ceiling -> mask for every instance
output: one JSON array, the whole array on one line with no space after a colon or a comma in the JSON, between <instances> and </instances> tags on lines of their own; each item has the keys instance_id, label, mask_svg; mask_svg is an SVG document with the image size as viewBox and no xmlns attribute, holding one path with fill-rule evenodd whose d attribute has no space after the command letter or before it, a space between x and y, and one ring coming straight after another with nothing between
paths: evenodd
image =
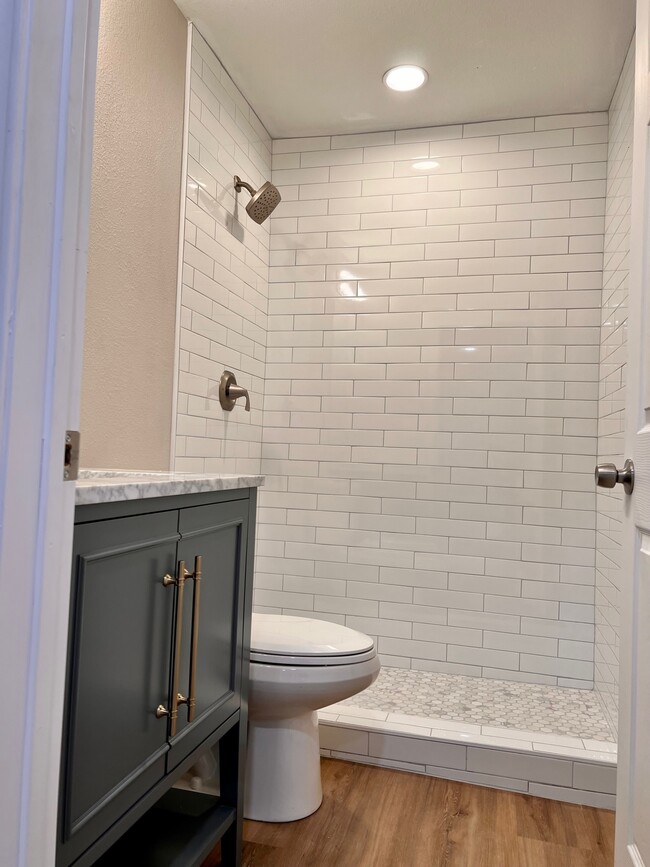
<instances>
[{"instance_id":1,"label":"ceiling","mask_svg":"<svg viewBox=\"0 0 650 867\"><path fill-rule=\"evenodd\" d=\"M634 0L175 0L186 16L195 22L274 138L385 130L538 115L600 110L608 108L634 28ZM413 93L394 93L383 86L382 75L389 67L402 63L419 64L429 71L429 82Z\"/></svg>"}]
</instances>

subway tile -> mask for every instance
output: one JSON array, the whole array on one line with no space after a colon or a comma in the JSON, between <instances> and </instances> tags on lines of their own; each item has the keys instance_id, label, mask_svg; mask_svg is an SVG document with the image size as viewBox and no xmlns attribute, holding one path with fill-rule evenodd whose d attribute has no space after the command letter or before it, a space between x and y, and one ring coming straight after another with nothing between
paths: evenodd
<instances>
[{"instance_id":1,"label":"subway tile","mask_svg":"<svg viewBox=\"0 0 650 867\"><path fill-rule=\"evenodd\" d=\"M607 159L607 146L604 144L586 144L566 147L562 147L542 149L535 152L535 166L548 166L558 164L577 164L596 161L602 161Z\"/></svg>"},{"instance_id":2,"label":"subway tile","mask_svg":"<svg viewBox=\"0 0 650 867\"><path fill-rule=\"evenodd\" d=\"M423 193L428 190L427 178L423 176L407 176L407 177L368 179L363 179L362 192L363 196Z\"/></svg>"},{"instance_id":3,"label":"subway tile","mask_svg":"<svg viewBox=\"0 0 650 867\"><path fill-rule=\"evenodd\" d=\"M413 657L422 659L437 660L444 660L446 657L447 649L445 644L439 642L425 641L418 641L410 639L404 639L385 637L380 637L378 641L378 649L380 653L386 653L398 656Z\"/></svg>"},{"instance_id":4,"label":"subway tile","mask_svg":"<svg viewBox=\"0 0 650 867\"><path fill-rule=\"evenodd\" d=\"M608 139L608 126L605 124L598 126L594 126L579 128L575 129L574 136L574 144L581 145L597 143L607 143Z\"/></svg>"},{"instance_id":5,"label":"subway tile","mask_svg":"<svg viewBox=\"0 0 650 867\"><path fill-rule=\"evenodd\" d=\"M526 151L498 152L476 155L466 155L462 157L462 169L469 172L493 170L528 168L533 166L533 150Z\"/></svg>"},{"instance_id":6,"label":"subway tile","mask_svg":"<svg viewBox=\"0 0 650 867\"><path fill-rule=\"evenodd\" d=\"M614 796L600 793L585 791L565 786L547 785L534 782L529 783L529 794L535 796L595 807L608 810L615 810L616 806L616 799Z\"/></svg>"},{"instance_id":7,"label":"subway tile","mask_svg":"<svg viewBox=\"0 0 650 867\"><path fill-rule=\"evenodd\" d=\"M450 768L462 769L466 768L467 748L463 745L443 742L426 739L416 739L404 736L388 735L371 732L369 736L369 754L381 758L430 764Z\"/></svg>"},{"instance_id":8,"label":"subway tile","mask_svg":"<svg viewBox=\"0 0 650 867\"><path fill-rule=\"evenodd\" d=\"M429 146L427 141L420 142L416 141L395 144L377 145L364 147L363 162L378 162L420 159L426 159L429 155L428 151Z\"/></svg>"},{"instance_id":9,"label":"subway tile","mask_svg":"<svg viewBox=\"0 0 650 867\"><path fill-rule=\"evenodd\" d=\"M358 729L332 725L328 725L321 722L319 729L320 742L321 748L326 749L338 750L363 755L368 755L369 751L369 732Z\"/></svg>"},{"instance_id":10,"label":"subway tile","mask_svg":"<svg viewBox=\"0 0 650 867\"><path fill-rule=\"evenodd\" d=\"M330 136L320 136L318 137L292 138L290 139L277 139L273 141L272 146L273 154L280 153L301 153L305 151L320 150L330 147Z\"/></svg>"},{"instance_id":11,"label":"subway tile","mask_svg":"<svg viewBox=\"0 0 650 867\"><path fill-rule=\"evenodd\" d=\"M471 123L463 125L463 137L470 137L482 135L502 135L510 133L516 133L533 131L535 128L535 118L517 118L511 119L494 121Z\"/></svg>"},{"instance_id":12,"label":"subway tile","mask_svg":"<svg viewBox=\"0 0 650 867\"><path fill-rule=\"evenodd\" d=\"M262 463L275 480L286 467L290 485L328 483L345 486L320 493L304 507L288 503L275 491L266 544L285 544L284 558L265 555L261 564L272 581L280 567L287 575L286 593L285 610L325 609L322 616L345 616L383 641L382 654L400 664L474 673L484 670L544 682L589 680L589 622L588 548L593 530L570 498L587 495L592 451L597 410L595 349L600 340L599 295L600 239L604 230L602 113L374 134L326 137L275 144L277 181L287 186L285 199L272 219L274 254L266 379L270 431ZM429 157L441 163L436 170L420 174L412 162ZM209 235L215 215L194 212ZM566 455L574 459L570 470L555 484ZM486 635L486 649L470 646L481 631ZM486 664L463 653L494 653ZM197 375L209 379L209 369L193 362ZM203 296L229 310L231 300ZM548 674L547 661L567 662ZM261 597L273 609L280 597ZM516 475L506 479L508 457ZM244 345L233 336L234 353Z\"/></svg>"},{"instance_id":13,"label":"subway tile","mask_svg":"<svg viewBox=\"0 0 650 867\"><path fill-rule=\"evenodd\" d=\"M572 763L567 760L562 760L514 752L508 752L469 746L467 750L467 769L499 776L506 776L525 779L536 782L572 787Z\"/></svg>"},{"instance_id":14,"label":"subway tile","mask_svg":"<svg viewBox=\"0 0 650 867\"><path fill-rule=\"evenodd\" d=\"M540 184L533 187L533 202L542 202L555 201L559 199L582 199L603 198L606 192L606 186L605 181L600 180L551 184Z\"/></svg>"},{"instance_id":15,"label":"subway tile","mask_svg":"<svg viewBox=\"0 0 650 867\"><path fill-rule=\"evenodd\" d=\"M342 181L340 182L310 183L301 183L300 188L300 200L306 200L328 198L345 198L356 197L361 194L361 181Z\"/></svg>"},{"instance_id":16,"label":"subway tile","mask_svg":"<svg viewBox=\"0 0 650 867\"><path fill-rule=\"evenodd\" d=\"M301 156L301 167L334 166L358 163L362 163L363 151L360 147L354 148L350 146L345 148L332 148L320 151L310 151L304 152ZM294 181L288 181L290 184Z\"/></svg>"},{"instance_id":17,"label":"subway tile","mask_svg":"<svg viewBox=\"0 0 650 867\"><path fill-rule=\"evenodd\" d=\"M483 154L498 151L498 137L489 135L458 139L444 140L440 139L431 141L429 155L431 158L472 154Z\"/></svg>"},{"instance_id":18,"label":"subway tile","mask_svg":"<svg viewBox=\"0 0 650 867\"><path fill-rule=\"evenodd\" d=\"M385 132L335 135L331 137L331 149L361 147L367 147L375 145L383 145L395 143L395 133L391 131Z\"/></svg>"},{"instance_id":19,"label":"subway tile","mask_svg":"<svg viewBox=\"0 0 650 867\"><path fill-rule=\"evenodd\" d=\"M529 784L527 780L520 780L487 774L472 772L465 770L455 770L443 767L427 765L426 770L427 774L435 777L469 783L475 785L509 790L518 792L527 793Z\"/></svg>"},{"instance_id":20,"label":"subway tile","mask_svg":"<svg viewBox=\"0 0 650 867\"><path fill-rule=\"evenodd\" d=\"M551 201L534 201L529 203L513 204L502 204L497 207L497 221L504 221L559 219L570 217L570 201L553 200Z\"/></svg>"},{"instance_id":21,"label":"subway tile","mask_svg":"<svg viewBox=\"0 0 650 867\"><path fill-rule=\"evenodd\" d=\"M591 234L602 235L605 228L604 218L600 216L594 217L577 217L562 219L549 219L533 220L531 232L533 237L568 235L587 235Z\"/></svg>"},{"instance_id":22,"label":"subway tile","mask_svg":"<svg viewBox=\"0 0 650 867\"><path fill-rule=\"evenodd\" d=\"M426 211L417 211L411 211L393 212L393 211L370 213L364 213L360 215L361 228L398 228L420 226L424 226L426 222Z\"/></svg>"},{"instance_id":23,"label":"subway tile","mask_svg":"<svg viewBox=\"0 0 650 867\"><path fill-rule=\"evenodd\" d=\"M482 648L466 647L451 645L448 647L447 658L449 661L484 666L492 666L504 669L508 669L519 670L519 654L514 652L488 649L484 647Z\"/></svg>"},{"instance_id":24,"label":"subway tile","mask_svg":"<svg viewBox=\"0 0 650 867\"><path fill-rule=\"evenodd\" d=\"M571 128L563 129L545 130L533 132L518 133L500 136L499 147L500 151L522 150L544 148L550 148L571 145L573 142L573 131Z\"/></svg>"},{"instance_id":25,"label":"subway tile","mask_svg":"<svg viewBox=\"0 0 650 867\"><path fill-rule=\"evenodd\" d=\"M497 183L497 171L473 171L463 170L463 173L444 173L440 174L436 173L430 174L428 178L428 187L429 191L443 190L476 190L495 187Z\"/></svg>"},{"instance_id":26,"label":"subway tile","mask_svg":"<svg viewBox=\"0 0 650 867\"><path fill-rule=\"evenodd\" d=\"M499 205L522 203L527 203L531 201L532 195L532 190L530 186L523 186L494 186L482 189L470 189L461 191L461 206Z\"/></svg>"},{"instance_id":27,"label":"subway tile","mask_svg":"<svg viewBox=\"0 0 650 867\"><path fill-rule=\"evenodd\" d=\"M533 256L548 257L552 254L567 254L569 250L568 238L564 237L544 237L542 238L535 238L500 240L496 240L495 251L495 256ZM530 270L540 270L532 268Z\"/></svg>"},{"instance_id":28,"label":"subway tile","mask_svg":"<svg viewBox=\"0 0 650 867\"><path fill-rule=\"evenodd\" d=\"M589 661L535 656L531 654L522 653L520 667L522 671L532 671L588 681L593 677L593 663Z\"/></svg>"},{"instance_id":29,"label":"subway tile","mask_svg":"<svg viewBox=\"0 0 650 867\"><path fill-rule=\"evenodd\" d=\"M439 207L427 211L427 225L461 225L467 223L494 222L496 214L496 207L493 205L478 207Z\"/></svg>"},{"instance_id":30,"label":"subway tile","mask_svg":"<svg viewBox=\"0 0 650 867\"><path fill-rule=\"evenodd\" d=\"M452 157L440 158L435 161L427 161L424 163L410 160L404 161L398 161L390 164L394 169L393 173L394 177L427 177L431 175L459 173L462 168L462 158L459 156L450 156Z\"/></svg>"},{"instance_id":31,"label":"subway tile","mask_svg":"<svg viewBox=\"0 0 650 867\"><path fill-rule=\"evenodd\" d=\"M551 184L571 181L571 164L554 164L552 165L537 165L532 168L523 168L503 169L498 172L498 186L513 186L543 184Z\"/></svg>"},{"instance_id":32,"label":"subway tile","mask_svg":"<svg viewBox=\"0 0 650 867\"><path fill-rule=\"evenodd\" d=\"M401 130L396 131L395 136L396 143L405 142L427 142L448 139L457 139L462 137L463 131L462 124L444 126Z\"/></svg>"},{"instance_id":33,"label":"subway tile","mask_svg":"<svg viewBox=\"0 0 650 867\"><path fill-rule=\"evenodd\" d=\"M607 123L608 119L608 114L605 110L600 112L574 113L562 115L552 115L539 117L535 118L535 129L539 130L571 127L575 128L585 126L601 125Z\"/></svg>"},{"instance_id":34,"label":"subway tile","mask_svg":"<svg viewBox=\"0 0 650 867\"><path fill-rule=\"evenodd\" d=\"M460 275L501 274L528 273L531 269L530 264L530 258L525 256L513 257L504 257L465 259L459 260L458 265L458 272Z\"/></svg>"}]
</instances>

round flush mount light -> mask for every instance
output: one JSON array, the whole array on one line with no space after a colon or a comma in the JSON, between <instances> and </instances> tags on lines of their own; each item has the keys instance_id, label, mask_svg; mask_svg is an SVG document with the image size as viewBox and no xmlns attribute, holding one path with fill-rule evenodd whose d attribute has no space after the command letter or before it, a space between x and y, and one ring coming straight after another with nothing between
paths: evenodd
<instances>
[{"instance_id":1,"label":"round flush mount light","mask_svg":"<svg viewBox=\"0 0 650 867\"><path fill-rule=\"evenodd\" d=\"M410 65L399 65L388 70L384 75L383 80L386 86L391 89L402 92L414 90L420 87L427 81L428 77L427 71L418 66Z\"/></svg>"}]
</instances>

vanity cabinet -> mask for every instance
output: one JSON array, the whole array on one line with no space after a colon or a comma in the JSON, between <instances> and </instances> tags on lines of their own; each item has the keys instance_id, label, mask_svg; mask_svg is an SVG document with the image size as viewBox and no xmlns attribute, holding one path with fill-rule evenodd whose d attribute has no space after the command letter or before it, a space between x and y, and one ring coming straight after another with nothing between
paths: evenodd
<instances>
[{"instance_id":1,"label":"vanity cabinet","mask_svg":"<svg viewBox=\"0 0 650 867\"><path fill-rule=\"evenodd\" d=\"M78 507L75 520L67 679L62 754L57 867L86 867L103 855L101 864L112 863L105 853L123 833L153 807L205 749L221 742L221 797L214 805L213 831L219 822L224 826L224 864L238 864L245 751L247 675L256 489L156 498Z\"/></svg>"}]
</instances>

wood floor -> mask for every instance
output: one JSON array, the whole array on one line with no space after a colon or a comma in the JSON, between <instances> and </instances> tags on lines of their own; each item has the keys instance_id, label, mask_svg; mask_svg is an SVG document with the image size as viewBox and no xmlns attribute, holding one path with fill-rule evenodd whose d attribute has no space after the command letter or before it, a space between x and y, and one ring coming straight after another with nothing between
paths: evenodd
<instances>
[{"instance_id":1,"label":"wood floor","mask_svg":"<svg viewBox=\"0 0 650 867\"><path fill-rule=\"evenodd\" d=\"M328 759L322 759L324 799L320 810L302 821L285 824L245 822L243 867L613 867L614 813L606 811L357 764ZM205 862L204 867L216 867L220 862L217 851Z\"/></svg>"}]
</instances>

